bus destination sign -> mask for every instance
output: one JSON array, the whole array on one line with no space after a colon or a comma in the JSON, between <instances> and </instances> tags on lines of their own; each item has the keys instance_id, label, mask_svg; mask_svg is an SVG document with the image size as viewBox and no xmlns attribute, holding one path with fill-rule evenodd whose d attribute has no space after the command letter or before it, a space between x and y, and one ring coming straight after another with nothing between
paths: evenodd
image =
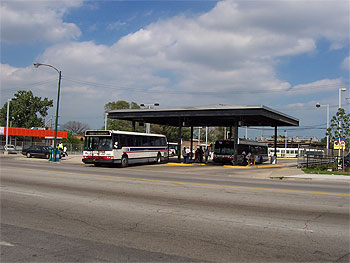
<instances>
[{"instance_id":1,"label":"bus destination sign","mask_svg":"<svg viewBox=\"0 0 350 263\"><path fill-rule=\"evenodd\" d=\"M97 130L95 131L86 131L86 136L110 136L110 132L109 131L101 130Z\"/></svg>"}]
</instances>

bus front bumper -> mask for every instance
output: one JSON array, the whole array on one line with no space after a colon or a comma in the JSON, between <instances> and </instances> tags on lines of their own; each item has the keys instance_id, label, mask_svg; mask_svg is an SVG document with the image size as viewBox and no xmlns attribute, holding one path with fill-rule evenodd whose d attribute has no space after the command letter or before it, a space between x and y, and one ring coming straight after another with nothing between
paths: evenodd
<instances>
[{"instance_id":1,"label":"bus front bumper","mask_svg":"<svg viewBox=\"0 0 350 263\"><path fill-rule=\"evenodd\" d=\"M86 157L82 159L83 163L88 164L120 164L121 162L121 160L119 159L106 158L102 158L98 156L94 157Z\"/></svg>"}]
</instances>

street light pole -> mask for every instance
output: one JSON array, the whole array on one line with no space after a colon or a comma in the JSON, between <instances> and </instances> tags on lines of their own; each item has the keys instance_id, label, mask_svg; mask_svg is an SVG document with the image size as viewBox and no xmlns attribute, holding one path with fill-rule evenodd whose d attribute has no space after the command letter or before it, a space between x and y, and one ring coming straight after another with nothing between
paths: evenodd
<instances>
[{"instance_id":1,"label":"street light pole","mask_svg":"<svg viewBox=\"0 0 350 263\"><path fill-rule=\"evenodd\" d=\"M104 129L107 130L107 122L108 114L106 111L105 116L105 118Z\"/></svg>"},{"instance_id":2,"label":"street light pole","mask_svg":"<svg viewBox=\"0 0 350 263\"><path fill-rule=\"evenodd\" d=\"M51 65L47 64L37 63L33 63L34 67L37 68L40 66L45 66L50 67L57 71L58 75L59 73L58 83L57 96L56 107L55 126L54 146L54 152L53 161L56 162L56 157L57 147L56 142L57 144L57 134L58 120L59 104L60 94L61 76L61 71L60 71L55 67Z\"/></svg>"},{"instance_id":3,"label":"street light pole","mask_svg":"<svg viewBox=\"0 0 350 263\"><path fill-rule=\"evenodd\" d=\"M339 147L338 151L338 155L340 158L340 141L341 125L341 120L339 120L338 126L339 130L339 134L338 143ZM342 108L341 105L341 94L342 90L344 93L346 90L346 88L339 88L339 106L338 110Z\"/></svg>"},{"instance_id":4,"label":"street light pole","mask_svg":"<svg viewBox=\"0 0 350 263\"><path fill-rule=\"evenodd\" d=\"M325 106L327 107L327 134L326 132L327 144L326 146L327 150L327 154L328 156L329 144L329 137L328 133L329 125L329 104L323 105L322 105L318 103L316 105L317 108Z\"/></svg>"},{"instance_id":5,"label":"street light pole","mask_svg":"<svg viewBox=\"0 0 350 263\"><path fill-rule=\"evenodd\" d=\"M8 150L8 137L9 131L8 133L9 123L9 117L10 103L11 99L8 99L7 106L7 114L6 129L6 147L5 151L7 154Z\"/></svg>"}]
</instances>

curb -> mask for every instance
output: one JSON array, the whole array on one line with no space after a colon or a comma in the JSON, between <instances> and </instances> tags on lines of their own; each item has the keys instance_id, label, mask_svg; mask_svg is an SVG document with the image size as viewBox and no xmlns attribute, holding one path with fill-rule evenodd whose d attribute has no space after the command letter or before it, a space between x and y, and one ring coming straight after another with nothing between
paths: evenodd
<instances>
[{"instance_id":1,"label":"curb","mask_svg":"<svg viewBox=\"0 0 350 263\"><path fill-rule=\"evenodd\" d=\"M200 163L196 164L198 163L187 164L183 163L166 163L166 165L179 166L204 166L207 164Z\"/></svg>"},{"instance_id":2,"label":"curb","mask_svg":"<svg viewBox=\"0 0 350 263\"><path fill-rule=\"evenodd\" d=\"M273 179L277 179L282 180L287 179L306 180L312 180L312 178L308 177L310 178L302 177L298 177L282 176L271 176L268 178Z\"/></svg>"},{"instance_id":3,"label":"curb","mask_svg":"<svg viewBox=\"0 0 350 263\"><path fill-rule=\"evenodd\" d=\"M283 168L288 167L288 166L280 164L281 165L266 165L250 166L234 166L226 165L222 166L225 168L238 169L259 169L276 168Z\"/></svg>"},{"instance_id":4,"label":"curb","mask_svg":"<svg viewBox=\"0 0 350 263\"><path fill-rule=\"evenodd\" d=\"M350 177L348 176L336 176L336 177L333 175L321 175L321 176L318 174L304 174L306 175L299 174L301 175L296 175L278 176L271 176L268 178L273 179L281 179L279 180L287 179L306 180L343 180L350 181Z\"/></svg>"}]
</instances>

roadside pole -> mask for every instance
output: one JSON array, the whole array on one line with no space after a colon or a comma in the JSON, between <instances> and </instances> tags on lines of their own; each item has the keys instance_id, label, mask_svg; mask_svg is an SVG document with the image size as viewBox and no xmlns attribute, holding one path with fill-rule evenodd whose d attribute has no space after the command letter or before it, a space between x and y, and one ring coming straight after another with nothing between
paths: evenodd
<instances>
[{"instance_id":1,"label":"roadside pole","mask_svg":"<svg viewBox=\"0 0 350 263\"><path fill-rule=\"evenodd\" d=\"M9 119L9 113L10 107L9 109L11 99L8 99L7 108L7 114L6 129L6 142L5 147L6 145L5 154L8 154L8 135Z\"/></svg>"}]
</instances>

